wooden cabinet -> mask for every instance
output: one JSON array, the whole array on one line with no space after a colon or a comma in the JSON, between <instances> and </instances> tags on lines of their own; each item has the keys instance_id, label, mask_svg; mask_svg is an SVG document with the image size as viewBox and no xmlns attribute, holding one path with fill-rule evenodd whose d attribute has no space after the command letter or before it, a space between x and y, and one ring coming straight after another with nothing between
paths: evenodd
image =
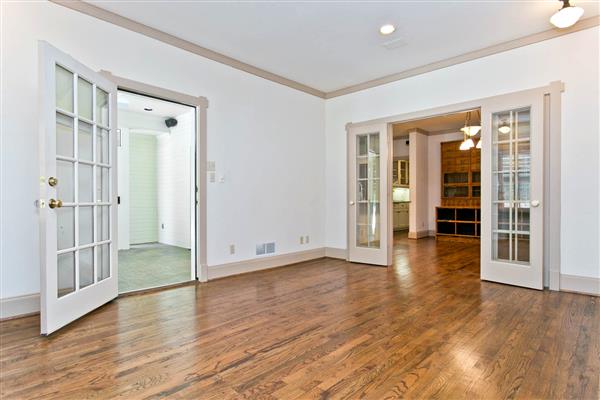
<instances>
[{"instance_id":1,"label":"wooden cabinet","mask_svg":"<svg viewBox=\"0 0 600 400\"><path fill-rule=\"evenodd\" d=\"M457 239L465 241L479 240L480 236L480 224L481 218L480 209L475 207L436 207L436 239Z\"/></svg>"},{"instance_id":2,"label":"wooden cabinet","mask_svg":"<svg viewBox=\"0 0 600 400\"><path fill-rule=\"evenodd\" d=\"M441 170L442 175L441 182L441 202L442 206L464 207L479 207L480 203L480 183L481 179L480 166L481 150L476 148L465 150L459 150L461 141L453 141L441 143Z\"/></svg>"},{"instance_id":3,"label":"wooden cabinet","mask_svg":"<svg viewBox=\"0 0 600 400\"><path fill-rule=\"evenodd\" d=\"M408 229L409 225L409 203L403 203L394 203L393 210L393 222L394 230L399 230Z\"/></svg>"},{"instance_id":4,"label":"wooden cabinet","mask_svg":"<svg viewBox=\"0 0 600 400\"><path fill-rule=\"evenodd\" d=\"M409 160L394 160L393 165L393 184L397 186L409 186Z\"/></svg>"}]
</instances>

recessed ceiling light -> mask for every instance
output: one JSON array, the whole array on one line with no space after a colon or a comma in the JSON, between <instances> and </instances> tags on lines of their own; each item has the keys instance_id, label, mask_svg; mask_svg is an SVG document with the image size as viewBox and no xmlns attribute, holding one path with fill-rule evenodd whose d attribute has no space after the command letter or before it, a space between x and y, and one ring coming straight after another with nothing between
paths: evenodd
<instances>
[{"instance_id":1,"label":"recessed ceiling light","mask_svg":"<svg viewBox=\"0 0 600 400\"><path fill-rule=\"evenodd\" d=\"M380 27L380 33L383 35L388 35L394 32L395 30L395 29L394 25L388 24L386 24Z\"/></svg>"},{"instance_id":2,"label":"recessed ceiling light","mask_svg":"<svg viewBox=\"0 0 600 400\"><path fill-rule=\"evenodd\" d=\"M145 107L144 110L149 112L153 111L153 109L149 107Z\"/></svg>"}]
</instances>

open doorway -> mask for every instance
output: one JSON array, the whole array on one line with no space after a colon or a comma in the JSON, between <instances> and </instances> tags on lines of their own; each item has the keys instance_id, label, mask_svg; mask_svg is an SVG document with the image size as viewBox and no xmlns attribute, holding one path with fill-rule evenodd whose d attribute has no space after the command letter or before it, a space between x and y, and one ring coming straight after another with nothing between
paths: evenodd
<instances>
[{"instance_id":1,"label":"open doorway","mask_svg":"<svg viewBox=\"0 0 600 400\"><path fill-rule=\"evenodd\" d=\"M445 247L460 246L472 254L471 260L478 260L472 265L474 273L479 274L479 263L481 228L481 120L479 108L459 112L392 124L392 158L393 162L391 195L393 204L394 257L397 258L416 246L437 246L441 251Z\"/></svg>"},{"instance_id":2,"label":"open doorway","mask_svg":"<svg viewBox=\"0 0 600 400\"><path fill-rule=\"evenodd\" d=\"M117 103L119 132L118 155L118 231L119 293L123 293L176 284L195 279L195 259L194 255L195 231L195 159L194 155L196 123L194 107L126 91L119 90Z\"/></svg>"}]
</instances>

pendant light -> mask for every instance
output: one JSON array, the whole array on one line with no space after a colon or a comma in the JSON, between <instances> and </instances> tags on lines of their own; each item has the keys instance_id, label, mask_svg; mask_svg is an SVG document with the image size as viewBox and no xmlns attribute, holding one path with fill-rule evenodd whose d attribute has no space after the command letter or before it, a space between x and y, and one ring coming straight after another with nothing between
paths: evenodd
<instances>
[{"instance_id":1,"label":"pendant light","mask_svg":"<svg viewBox=\"0 0 600 400\"><path fill-rule=\"evenodd\" d=\"M503 134L507 134L510 133L511 129L509 123L505 120L504 120L499 124L498 131Z\"/></svg>"},{"instance_id":2,"label":"pendant light","mask_svg":"<svg viewBox=\"0 0 600 400\"><path fill-rule=\"evenodd\" d=\"M471 125L470 122L471 118L471 114L470 110L467 114L465 121L465 125L461 130L463 133L471 137L471 136L475 136L481 130L481 126L479 125Z\"/></svg>"},{"instance_id":3,"label":"pendant light","mask_svg":"<svg viewBox=\"0 0 600 400\"><path fill-rule=\"evenodd\" d=\"M475 146L474 143L473 139L469 138L465 138L465 139L460 145L459 149L463 151L468 150L474 147Z\"/></svg>"},{"instance_id":4,"label":"pendant light","mask_svg":"<svg viewBox=\"0 0 600 400\"><path fill-rule=\"evenodd\" d=\"M467 114L465 121L465 126L461 130L463 133L464 139L459 148L460 150L465 151L475 147L474 141L471 137L476 135L481 129L480 125L470 125L471 119L471 114L470 110Z\"/></svg>"},{"instance_id":5,"label":"pendant light","mask_svg":"<svg viewBox=\"0 0 600 400\"><path fill-rule=\"evenodd\" d=\"M558 11L550 18L550 22L558 28L567 28L573 25L580 19L584 12L583 8L570 5L569 0L561 0L563 4L562 8Z\"/></svg>"}]
</instances>

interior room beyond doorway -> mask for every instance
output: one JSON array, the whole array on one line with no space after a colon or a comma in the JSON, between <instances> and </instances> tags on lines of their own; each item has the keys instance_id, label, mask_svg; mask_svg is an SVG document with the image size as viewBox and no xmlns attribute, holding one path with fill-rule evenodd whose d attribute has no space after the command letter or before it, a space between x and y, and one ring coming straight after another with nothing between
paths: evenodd
<instances>
[{"instance_id":1,"label":"interior room beyond doorway","mask_svg":"<svg viewBox=\"0 0 600 400\"><path fill-rule=\"evenodd\" d=\"M118 149L118 230L119 292L123 293L184 282L195 278L192 245L195 241L194 211L195 183L194 164L195 108L184 105L124 91L118 91L118 118L120 141Z\"/></svg>"},{"instance_id":2,"label":"interior room beyond doorway","mask_svg":"<svg viewBox=\"0 0 600 400\"><path fill-rule=\"evenodd\" d=\"M393 124L393 147L392 188L394 239L394 246L401 246L411 239L422 239L468 243L479 245L481 231L480 190L481 178L481 125L479 108L472 110Z\"/></svg>"}]
</instances>

